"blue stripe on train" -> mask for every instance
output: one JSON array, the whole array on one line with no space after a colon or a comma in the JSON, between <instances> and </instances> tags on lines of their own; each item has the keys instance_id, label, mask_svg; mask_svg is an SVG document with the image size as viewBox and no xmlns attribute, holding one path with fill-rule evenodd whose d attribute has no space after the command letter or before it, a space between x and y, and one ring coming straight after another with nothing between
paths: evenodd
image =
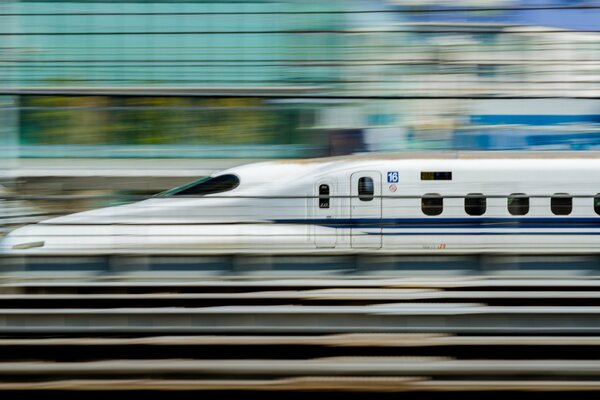
<instances>
[{"instance_id":1,"label":"blue stripe on train","mask_svg":"<svg viewBox=\"0 0 600 400\"><path fill-rule=\"evenodd\" d=\"M526 218L403 218L365 218L349 219L345 218L339 219L277 219L272 222L290 224L309 224L335 228L393 228L416 229L446 229L451 228L474 229L499 229L532 229L549 228L553 229L576 228L600 228L600 216L591 218L569 217L541 218L534 217Z\"/></svg>"},{"instance_id":2,"label":"blue stripe on train","mask_svg":"<svg viewBox=\"0 0 600 400\"><path fill-rule=\"evenodd\" d=\"M409 235L413 236L424 235L442 235L446 236L451 235L466 235L470 236L485 235L600 235L600 231L592 232L530 232L526 231L520 232L486 232L482 231L476 232L451 232L440 231L436 232L385 232L381 233L369 232L361 232L368 235L382 235L386 236L399 235Z\"/></svg>"}]
</instances>

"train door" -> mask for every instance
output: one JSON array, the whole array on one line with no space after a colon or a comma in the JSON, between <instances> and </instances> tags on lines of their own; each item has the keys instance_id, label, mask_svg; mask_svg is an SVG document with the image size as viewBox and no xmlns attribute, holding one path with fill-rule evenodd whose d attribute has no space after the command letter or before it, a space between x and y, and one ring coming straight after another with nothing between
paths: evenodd
<instances>
[{"instance_id":1,"label":"train door","mask_svg":"<svg viewBox=\"0 0 600 400\"><path fill-rule=\"evenodd\" d=\"M315 228L314 235L316 247L321 248L333 248L336 246L337 228L327 225L325 221L331 219L333 224L336 217L336 210L339 209L339 198L335 199L336 186L333 180L329 179L323 179L316 182L316 197L313 201L315 208L314 217L320 222L315 224ZM320 223L324 220L324 223Z\"/></svg>"},{"instance_id":2,"label":"train door","mask_svg":"<svg viewBox=\"0 0 600 400\"><path fill-rule=\"evenodd\" d=\"M381 231L382 204L381 191L381 173L377 171L362 171L351 174L351 184L350 213L352 222L351 235L351 248L381 248L382 242Z\"/></svg>"}]
</instances>

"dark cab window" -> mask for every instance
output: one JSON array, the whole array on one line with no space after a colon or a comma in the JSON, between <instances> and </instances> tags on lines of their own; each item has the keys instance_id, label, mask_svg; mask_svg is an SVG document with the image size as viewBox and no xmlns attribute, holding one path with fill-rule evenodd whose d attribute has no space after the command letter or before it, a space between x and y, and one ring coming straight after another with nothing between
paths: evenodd
<instances>
[{"instance_id":1,"label":"dark cab window","mask_svg":"<svg viewBox=\"0 0 600 400\"><path fill-rule=\"evenodd\" d=\"M424 195L421 200L421 204L422 212L426 215L431 216L440 215L443 210L443 198L438 194L430 193Z\"/></svg>"},{"instance_id":2,"label":"dark cab window","mask_svg":"<svg viewBox=\"0 0 600 400\"><path fill-rule=\"evenodd\" d=\"M229 174L212 177L206 177L175 188L159 194L158 197L185 196L201 196L226 192L234 189L239 186L240 182L239 178L236 175Z\"/></svg>"},{"instance_id":3,"label":"dark cab window","mask_svg":"<svg viewBox=\"0 0 600 400\"><path fill-rule=\"evenodd\" d=\"M319 184L319 208L324 209L326 209L330 207L330 192L329 185L325 184L321 184L320 186Z\"/></svg>"},{"instance_id":4,"label":"dark cab window","mask_svg":"<svg viewBox=\"0 0 600 400\"><path fill-rule=\"evenodd\" d=\"M358 193L360 201L369 201L373 200L374 194L374 183L372 178L368 177L359 178L358 185Z\"/></svg>"}]
</instances>

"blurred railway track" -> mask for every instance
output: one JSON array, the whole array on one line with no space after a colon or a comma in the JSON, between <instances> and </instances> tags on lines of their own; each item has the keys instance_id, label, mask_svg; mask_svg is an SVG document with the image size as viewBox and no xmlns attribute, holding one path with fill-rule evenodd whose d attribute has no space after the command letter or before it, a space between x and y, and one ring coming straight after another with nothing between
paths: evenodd
<instances>
[{"instance_id":1,"label":"blurred railway track","mask_svg":"<svg viewBox=\"0 0 600 400\"><path fill-rule=\"evenodd\" d=\"M456 277L356 278L324 277L279 279L227 277L195 279L184 278L164 280L98 279L91 277L21 280L13 278L0 280L0 389L7 392L36 391L126 391L231 393L241 392L250 394L336 392L352 394L403 392L413 395L442 391L465 393L590 392L600 389L600 277L549 277L512 278L480 275Z\"/></svg>"}]
</instances>

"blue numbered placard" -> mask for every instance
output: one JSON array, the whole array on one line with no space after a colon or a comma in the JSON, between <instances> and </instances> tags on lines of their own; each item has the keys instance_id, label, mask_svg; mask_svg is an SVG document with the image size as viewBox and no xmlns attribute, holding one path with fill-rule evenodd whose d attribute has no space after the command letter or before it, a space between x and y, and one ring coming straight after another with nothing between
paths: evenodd
<instances>
[{"instance_id":1,"label":"blue numbered placard","mask_svg":"<svg viewBox=\"0 0 600 400\"><path fill-rule=\"evenodd\" d=\"M399 173L396 171L391 171L387 172L387 182L390 183L397 183L399 180Z\"/></svg>"}]
</instances>

